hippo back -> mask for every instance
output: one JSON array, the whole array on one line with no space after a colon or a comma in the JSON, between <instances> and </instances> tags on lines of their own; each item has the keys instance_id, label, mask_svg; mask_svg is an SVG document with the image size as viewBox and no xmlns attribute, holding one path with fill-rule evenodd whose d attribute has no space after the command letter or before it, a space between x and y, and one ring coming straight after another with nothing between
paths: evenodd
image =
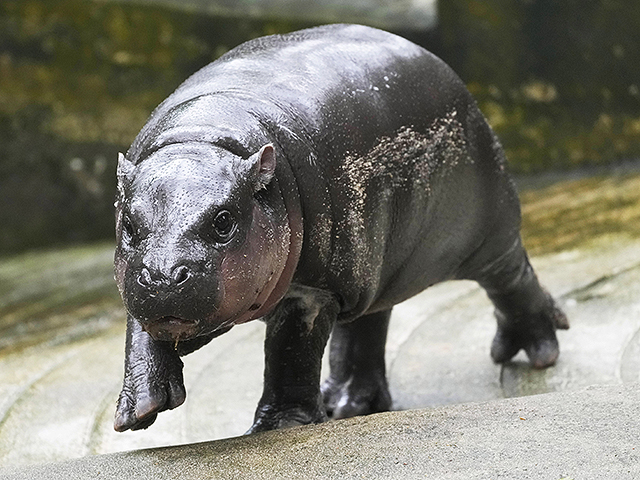
<instances>
[{"instance_id":1,"label":"hippo back","mask_svg":"<svg viewBox=\"0 0 640 480\"><path fill-rule=\"evenodd\" d=\"M517 231L519 213L513 188L504 172L502 150L460 79L440 59L411 42L380 30L354 25L333 25L248 41L190 77L156 109L126 155L135 163L168 144L183 142L210 142L246 159L266 143L275 143L278 158L277 177L282 184L294 185L296 192L283 189L286 203L298 202L304 221L304 240L295 282L339 293L345 319L392 306L438 281L465 275L460 271L468 258L484 241L496 217L510 216Z\"/></svg>"}]
</instances>

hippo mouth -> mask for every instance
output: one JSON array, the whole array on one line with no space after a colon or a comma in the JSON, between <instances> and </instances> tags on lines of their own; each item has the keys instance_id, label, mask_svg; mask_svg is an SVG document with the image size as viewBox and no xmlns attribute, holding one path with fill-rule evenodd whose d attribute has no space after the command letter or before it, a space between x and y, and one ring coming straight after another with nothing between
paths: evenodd
<instances>
[{"instance_id":1,"label":"hippo mouth","mask_svg":"<svg viewBox=\"0 0 640 480\"><path fill-rule=\"evenodd\" d=\"M171 316L165 316L153 320L147 323L142 328L156 340L171 341L187 340L198 336L200 320L187 319Z\"/></svg>"}]
</instances>

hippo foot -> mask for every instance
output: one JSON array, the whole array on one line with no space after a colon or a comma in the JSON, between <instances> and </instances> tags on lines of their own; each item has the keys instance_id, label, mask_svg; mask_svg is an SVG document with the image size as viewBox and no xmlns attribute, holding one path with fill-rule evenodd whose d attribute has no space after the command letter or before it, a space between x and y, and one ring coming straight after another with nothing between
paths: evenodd
<instances>
[{"instance_id":1,"label":"hippo foot","mask_svg":"<svg viewBox=\"0 0 640 480\"><path fill-rule=\"evenodd\" d=\"M182 362L176 355L173 361L157 367L152 370L146 364L134 366L128 375L125 375L123 386L117 404L114 426L115 430L121 432L129 429L134 430L146 429L155 421L159 412L177 407L185 401L186 395L182 373Z\"/></svg>"},{"instance_id":2,"label":"hippo foot","mask_svg":"<svg viewBox=\"0 0 640 480\"><path fill-rule=\"evenodd\" d=\"M552 308L530 317L513 320L507 320L503 314L497 310L498 328L491 347L491 357L495 363L504 363L508 361L518 353L520 349L524 349L529 359L531 366L538 369L546 368L555 364L559 355L559 346L555 331L557 329L567 329L569 326L565 314L553 303Z\"/></svg>"},{"instance_id":3,"label":"hippo foot","mask_svg":"<svg viewBox=\"0 0 640 480\"><path fill-rule=\"evenodd\" d=\"M328 417L320 407L306 408L299 406L282 409L278 409L270 405L265 405L258 407L252 427L245 434L249 434L258 432L292 427L301 425L322 423L328 420Z\"/></svg>"},{"instance_id":4,"label":"hippo foot","mask_svg":"<svg viewBox=\"0 0 640 480\"><path fill-rule=\"evenodd\" d=\"M381 412L390 410L392 402L384 372L365 376L352 375L345 381L337 381L331 377L324 382L322 389L325 407L328 415L335 419L347 418L355 416Z\"/></svg>"}]
</instances>

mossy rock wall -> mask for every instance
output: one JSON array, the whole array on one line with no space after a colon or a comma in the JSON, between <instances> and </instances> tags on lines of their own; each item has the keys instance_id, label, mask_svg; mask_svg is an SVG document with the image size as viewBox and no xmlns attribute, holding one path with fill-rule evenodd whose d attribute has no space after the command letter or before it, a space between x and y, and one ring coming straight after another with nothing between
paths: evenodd
<instances>
[{"instance_id":1,"label":"mossy rock wall","mask_svg":"<svg viewBox=\"0 0 640 480\"><path fill-rule=\"evenodd\" d=\"M215 18L158 7L83 0L3 0L0 4L0 206L0 254L55 244L75 243L113 237L113 211L117 152L126 150L152 110L189 75L238 44L255 37L302 28L309 25L286 21Z\"/></svg>"},{"instance_id":2,"label":"mossy rock wall","mask_svg":"<svg viewBox=\"0 0 640 480\"><path fill-rule=\"evenodd\" d=\"M153 108L189 75L239 43L261 35L284 32L311 26L308 16L304 22L293 18L219 17L155 4L153 0L119 2L86 0L2 0L0 8L0 254L36 247L112 238L117 151L125 151ZM517 2L502 0L439 0L437 28L427 31L406 29L397 31L441 55L465 80L506 147L512 170L520 172L573 168L584 165L613 163L640 156L640 2L625 0L525 0ZM360 19L360 24L380 21L373 13Z\"/></svg>"},{"instance_id":3,"label":"mossy rock wall","mask_svg":"<svg viewBox=\"0 0 640 480\"><path fill-rule=\"evenodd\" d=\"M443 0L439 2L441 54L464 79L505 146L513 171L527 172L615 162L640 158L640 2L624 0L532 0L515 2L504 0Z\"/></svg>"}]
</instances>

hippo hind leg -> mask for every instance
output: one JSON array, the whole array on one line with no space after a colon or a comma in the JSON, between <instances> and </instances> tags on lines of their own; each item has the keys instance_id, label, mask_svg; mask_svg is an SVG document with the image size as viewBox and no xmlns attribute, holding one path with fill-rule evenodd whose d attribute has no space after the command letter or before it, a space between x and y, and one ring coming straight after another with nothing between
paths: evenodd
<instances>
[{"instance_id":1,"label":"hippo hind leg","mask_svg":"<svg viewBox=\"0 0 640 480\"><path fill-rule=\"evenodd\" d=\"M526 353L533 368L544 368L554 364L560 354L555 329L569 329L568 320L549 293L541 287L521 243L519 236L508 250L482 269L482 275L476 279L485 290L494 305L498 328L491 347L491 356L496 363L503 363L508 361L523 348Z\"/></svg>"},{"instance_id":2,"label":"hippo hind leg","mask_svg":"<svg viewBox=\"0 0 640 480\"><path fill-rule=\"evenodd\" d=\"M385 360L385 345L391 309L363 316L349 323L335 325L332 334L330 346L330 376L322 386L323 398L328 415L335 419L386 411L392 406L386 377Z\"/></svg>"}]
</instances>

